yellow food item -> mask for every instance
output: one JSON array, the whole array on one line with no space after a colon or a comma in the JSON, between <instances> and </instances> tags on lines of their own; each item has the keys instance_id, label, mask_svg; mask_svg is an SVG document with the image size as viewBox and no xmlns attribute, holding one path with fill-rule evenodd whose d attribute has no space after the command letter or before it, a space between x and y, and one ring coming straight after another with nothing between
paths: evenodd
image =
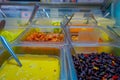
<instances>
[{"instance_id":1,"label":"yellow food item","mask_svg":"<svg viewBox=\"0 0 120 80\"><path fill-rule=\"evenodd\" d=\"M0 69L0 80L59 80L60 74L60 70L59 59L56 57L48 56L50 57L46 56L33 56L27 55L25 56L20 56L18 57L20 60L23 66L21 67L19 67L13 58L9 60L5 61Z\"/></svg>"},{"instance_id":2,"label":"yellow food item","mask_svg":"<svg viewBox=\"0 0 120 80\"><path fill-rule=\"evenodd\" d=\"M100 46L99 48L98 46L97 52L100 53L104 52L111 53L112 49L110 46Z\"/></svg>"},{"instance_id":3,"label":"yellow food item","mask_svg":"<svg viewBox=\"0 0 120 80\"><path fill-rule=\"evenodd\" d=\"M115 20L106 18L105 18L100 17L96 18L98 22L97 26L98 24L98 26L107 27L107 25L112 26L115 24Z\"/></svg>"},{"instance_id":4,"label":"yellow food item","mask_svg":"<svg viewBox=\"0 0 120 80\"><path fill-rule=\"evenodd\" d=\"M60 21L53 21L51 24L54 26L60 26Z\"/></svg>"},{"instance_id":5,"label":"yellow food item","mask_svg":"<svg viewBox=\"0 0 120 80\"><path fill-rule=\"evenodd\" d=\"M105 32L101 30L100 32L101 34L100 33L100 38L105 42L107 42L110 41L108 42L112 41L112 40L109 35L110 34L108 34Z\"/></svg>"},{"instance_id":6,"label":"yellow food item","mask_svg":"<svg viewBox=\"0 0 120 80\"><path fill-rule=\"evenodd\" d=\"M23 29L18 30L14 29L16 30L12 29L14 30L3 30L0 34L0 35L5 37L7 40L8 41L10 42L17 38L17 36L19 36L21 32L22 34Z\"/></svg>"},{"instance_id":7,"label":"yellow food item","mask_svg":"<svg viewBox=\"0 0 120 80\"><path fill-rule=\"evenodd\" d=\"M71 36L71 39L74 41L78 41L78 35L76 36L72 35L74 36Z\"/></svg>"}]
</instances>

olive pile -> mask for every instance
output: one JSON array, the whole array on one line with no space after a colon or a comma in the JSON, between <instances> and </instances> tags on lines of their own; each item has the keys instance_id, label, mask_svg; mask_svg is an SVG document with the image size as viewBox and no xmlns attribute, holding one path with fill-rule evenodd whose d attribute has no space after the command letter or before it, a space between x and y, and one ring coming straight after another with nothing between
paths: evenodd
<instances>
[{"instance_id":1,"label":"olive pile","mask_svg":"<svg viewBox=\"0 0 120 80\"><path fill-rule=\"evenodd\" d=\"M108 54L103 52L104 53L98 54L93 53L89 54L78 54L79 60L74 56L72 56L74 63L77 74L78 80L120 80L120 57L114 56L112 54Z\"/></svg>"}]
</instances>

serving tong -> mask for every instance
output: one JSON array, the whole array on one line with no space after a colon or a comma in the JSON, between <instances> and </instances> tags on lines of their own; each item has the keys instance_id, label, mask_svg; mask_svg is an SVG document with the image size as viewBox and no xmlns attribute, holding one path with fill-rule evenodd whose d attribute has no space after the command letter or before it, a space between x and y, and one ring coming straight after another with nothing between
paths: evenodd
<instances>
[{"instance_id":1,"label":"serving tong","mask_svg":"<svg viewBox=\"0 0 120 80\"><path fill-rule=\"evenodd\" d=\"M31 24L33 19L34 19L35 16L37 11L38 11L39 7L39 4L36 4L35 3L34 8L30 17L27 24L31 23L29 24Z\"/></svg>"},{"instance_id":2,"label":"serving tong","mask_svg":"<svg viewBox=\"0 0 120 80\"><path fill-rule=\"evenodd\" d=\"M86 22L85 24L89 24L90 20L90 18L94 20L97 25L98 22L95 17L93 13L85 13L84 12L83 17L85 17L87 21ZM69 20L68 16L65 16L65 19L68 20ZM69 22L70 25L73 25L71 24L73 23Z\"/></svg>"},{"instance_id":3,"label":"serving tong","mask_svg":"<svg viewBox=\"0 0 120 80\"><path fill-rule=\"evenodd\" d=\"M91 17L95 22L97 25L98 22L94 16L93 13L86 13L85 12L84 17L88 17L87 18L86 24L89 24L89 21Z\"/></svg>"},{"instance_id":4,"label":"serving tong","mask_svg":"<svg viewBox=\"0 0 120 80\"><path fill-rule=\"evenodd\" d=\"M67 34L66 31L67 30L66 27L73 17L74 15L73 13L68 20L68 17L67 20L64 24L62 22L60 27L63 29L63 30L66 38L68 42L68 43L75 54L76 57L79 61L79 58L70 40L70 39Z\"/></svg>"},{"instance_id":5,"label":"serving tong","mask_svg":"<svg viewBox=\"0 0 120 80\"><path fill-rule=\"evenodd\" d=\"M28 23L32 24L33 19L34 19L37 12L37 10L40 14L39 7L40 5L36 3L34 6L34 8L30 17L27 24L30 24ZM50 17L46 10L44 8L42 9L43 13L47 16L48 19Z\"/></svg>"}]
</instances>

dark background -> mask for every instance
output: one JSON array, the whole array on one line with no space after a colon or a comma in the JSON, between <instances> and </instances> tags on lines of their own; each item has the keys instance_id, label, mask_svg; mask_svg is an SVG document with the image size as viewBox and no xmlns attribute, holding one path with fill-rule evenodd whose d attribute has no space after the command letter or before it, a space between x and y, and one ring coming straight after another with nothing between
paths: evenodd
<instances>
[{"instance_id":1,"label":"dark background","mask_svg":"<svg viewBox=\"0 0 120 80\"><path fill-rule=\"evenodd\" d=\"M11 1L41 1L39 0L8 0Z\"/></svg>"}]
</instances>

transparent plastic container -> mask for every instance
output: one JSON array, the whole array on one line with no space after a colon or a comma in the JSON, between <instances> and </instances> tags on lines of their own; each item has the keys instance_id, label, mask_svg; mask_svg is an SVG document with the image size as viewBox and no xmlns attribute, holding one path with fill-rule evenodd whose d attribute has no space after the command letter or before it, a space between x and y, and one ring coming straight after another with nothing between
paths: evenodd
<instances>
[{"instance_id":1,"label":"transparent plastic container","mask_svg":"<svg viewBox=\"0 0 120 80\"><path fill-rule=\"evenodd\" d=\"M95 20L90 16L94 16L94 14L92 13L85 12L87 13L83 12L77 12L76 14L75 12L72 18L68 24L68 26L95 26L96 24Z\"/></svg>"},{"instance_id":2,"label":"transparent plastic container","mask_svg":"<svg viewBox=\"0 0 120 80\"><path fill-rule=\"evenodd\" d=\"M95 29L91 30L85 30L79 31L78 36L78 38L79 42L84 43L90 43L88 42L94 43L98 42L99 38L99 30ZM89 28L88 27L88 29L89 29Z\"/></svg>"},{"instance_id":3,"label":"transparent plastic container","mask_svg":"<svg viewBox=\"0 0 120 80\"><path fill-rule=\"evenodd\" d=\"M29 18L5 18L4 20L6 21L6 25L5 23L6 28L15 27L26 27L30 24L28 22ZM2 17L0 20L3 20Z\"/></svg>"},{"instance_id":4,"label":"transparent plastic container","mask_svg":"<svg viewBox=\"0 0 120 80\"><path fill-rule=\"evenodd\" d=\"M58 16L58 18L54 18L50 17L51 18L37 18L33 19L32 23L33 25L46 26L60 26L60 22L64 19L63 18L59 18Z\"/></svg>"},{"instance_id":5,"label":"transparent plastic container","mask_svg":"<svg viewBox=\"0 0 120 80\"><path fill-rule=\"evenodd\" d=\"M73 56L78 56L79 53L79 55L83 54L85 58L88 57L87 60L89 57L89 55L96 54L100 55L104 54L107 55L107 54L111 56L111 57L114 56L118 56L115 58L119 58L120 56L119 52L120 54L120 45L119 47L118 43L113 43L115 44L96 44L92 45L94 44L91 44L87 45L89 44L84 45L76 44L72 45L74 46L74 49L76 53L74 53L72 49L69 47L68 46L67 52L68 50L67 56L67 60L70 65L69 66L70 77L71 79L69 80L78 80L81 78L78 79L79 75L78 73L77 75L78 71L81 75L82 72L78 70L77 71L75 70L79 68L76 66L75 65L75 59L73 59ZM102 68L96 67L92 67L97 70L101 69ZM79 65L80 63L82 67L82 61L81 59L79 64L79 61L78 63ZM100 79L97 75L96 78L97 80L99 78ZM84 69L87 67L84 67L83 71L86 71ZM115 61L115 65L116 63L118 61ZM110 77L114 80L113 78L115 77ZM98 76L100 73L99 71ZM85 77L85 76L84 74L83 77ZM86 63L85 63L85 64L89 65ZM88 74L87 71L86 74ZM90 78L93 79L93 77ZM109 72L111 69L110 67L110 69ZM117 74L116 72L115 75ZM93 60L92 58L91 60ZM111 66L113 66L112 64ZM118 77L120 77L119 75ZM83 78L85 79L87 78ZM105 77L104 79L106 79ZM106 64L107 66L107 63Z\"/></svg>"},{"instance_id":6,"label":"transparent plastic container","mask_svg":"<svg viewBox=\"0 0 120 80\"><path fill-rule=\"evenodd\" d=\"M18 27L14 27L10 26L12 27L8 26L7 25L7 29L6 26L0 33L1 36L5 37L7 41L12 43L13 42L17 39L17 37L26 29L24 28L20 27L22 28Z\"/></svg>"},{"instance_id":7,"label":"transparent plastic container","mask_svg":"<svg viewBox=\"0 0 120 80\"><path fill-rule=\"evenodd\" d=\"M27 28L29 24L28 23L28 18L23 18L25 19L21 18L3 18L5 19L0 19L1 20L5 20L5 25L4 29L0 32L0 35L5 37L6 38L8 42L14 42L19 35Z\"/></svg>"},{"instance_id":8,"label":"transparent plastic container","mask_svg":"<svg viewBox=\"0 0 120 80\"><path fill-rule=\"evenodd\" d=\"M12 45L12 49L13 49L15 53L18 57L23 65L21 66L23 67L19 67L17 64L8 52L9 51L4 50L3 53L0 53L0 75L1 75L0 79L8 79L10 77L12 79L36 79L34 80L38 79L53 80L67 80L66 63L66 59L64 51L64 48L59 46L40 45L29 45L20 44L16 45ZM5 70L8 65L9 67L7 68L11 71L6 73L6 70ZM13 61L13 62L11 61L12 59ZM12 69L13 67L15 69ZM11 69L9 69L10 67ZM39 62L41 63L38 63ZM36 77L37 76L39 77Z\"/></svg>"},{"instance_id":9,"label":"transparent plastic container","mask_svg":"<svg viewBox=\"0 0 120 80\"><path fill-rule=\"evenodd\" d=\"M76 43L99 43L114 42L119 42L119 41L118 37L114 34L112 33L108 30L102 27L96 26L85 26L87 27L83 26L72 26L68 28L67 29L68 35L71 41L71 42Z\"/></svg>"},{"instance_id":10,"label":"transparent plastic container","mask_svg":"<svg viewBox=\"0 0 120 80\"><path fill-rule=\"evenodd\" d=\"M120 31L119 33L120 29L119 27L114 27L116 28L112 28L119 37L120 37Z\"/></svg>"},{"instance_id":11,"label":"transparent plastic container","mask_svg":"<svg viewBox=\"0 0 120 80\"><path fill-rule=\"evenodd\" d=\"M28 28L17 38L17 40L15 41L22 43L29 43L27 44L35 43L40 44L38 43L43 44L41 43L46 44L61 44L65 43L65 37L64 33L60 27L48 26L33 26Z\"/></svg>"},{"instance_id":12,"label":"transparent plastic container","mask_svg":"<svg viewBox=\"0 0 120 80\"><path fill-rule=\"evenodd\" d=\"M111 18L110 20L110 18L106 18L102 16L101 17L97 16L96 17L97 22L98 21L97 25L105 28L108 26L114 26L115 22L115 20Z\"/></svg>"}]
</instances>

